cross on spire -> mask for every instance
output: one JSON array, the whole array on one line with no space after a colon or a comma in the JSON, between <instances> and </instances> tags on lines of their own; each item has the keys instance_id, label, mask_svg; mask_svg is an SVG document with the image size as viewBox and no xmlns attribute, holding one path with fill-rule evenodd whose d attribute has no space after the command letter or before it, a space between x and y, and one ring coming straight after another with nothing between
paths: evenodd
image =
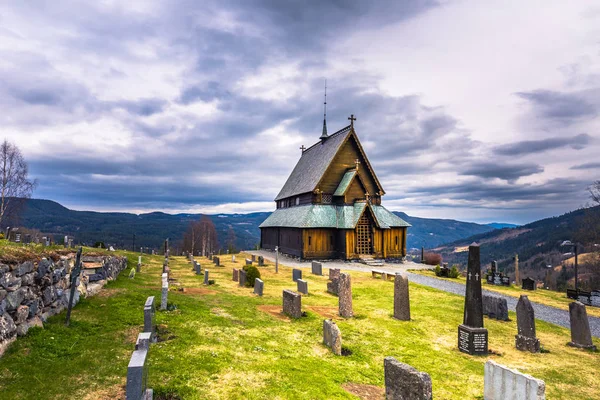
<instances>
[{"instance_id":1,"label":"cross on spire","mask_svg":"<svg viewBox=\"0 0 600 400\"><path fill-rule=\"evenodd\" d=\"M303 144L300 148L303 153L306 149L304 145Z\"/></svg>"},{"instance_id":2,"label":"cross on spire","mask_svg":"<svg viewBox=\"0 0 600 400\"><path fill-rule=\"evenodd\" d=\"M361 163L359 159L358 158L356 159L355 160L356 169L358 170L359 166Z\"/></svg>"},{"instance_id":3,"label":"cross on spire","mask_svg":"<svg viewBox=\"0 0 600 400\"><path fill-rule=\"evenodd\" d=\"M354 114L350 114L352 115L347 119L351 121L351 126L352 128L355 120L356 122L356 117L355 119Z\"/></svg>"}]
</instances>

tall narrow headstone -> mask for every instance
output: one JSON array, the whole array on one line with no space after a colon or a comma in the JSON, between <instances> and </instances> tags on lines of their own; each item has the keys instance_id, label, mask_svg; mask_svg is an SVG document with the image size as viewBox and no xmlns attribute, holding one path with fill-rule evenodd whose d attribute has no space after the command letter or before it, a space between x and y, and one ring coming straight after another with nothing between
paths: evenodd
<instances>
[{"instance_id":1,"label":"tall narrow headstone","mask_svg":"<svg viewBox=\"0 0 600 400\"><path fill-rule=\"evenodd\" d=\"M302 271L299 269L293 269L293 281L298 281L296 280L302 279Z\"/></svg>"},{"instance_id":2,"label":"tall narrow headstone","mask_svg":"<svg viewBox=\"0 0 600 400\"><path fill-rule=\"evenodd\" d=\"M161 310L166 310L167 308L168 296L168 287L169 289L168 282L168 277L167 273L163 273L162 276L162 282L161 303Z\"/></svg>"},{"instance_id":3,"label":"tall narrow headstone","mask_svg":"<svg viewBox=\"0 0 600 400\"><path fill-rule=\"evenodd\" d=\"M198 262L194 260L195 270L196 275L200 275L202 271L201 268L201 264Z\"/></svg>"},{"instance_id":4,"label":"tall narrow headstone","mask_svg":"<svg viewBox=\"0 0 600 400\"><path fill-rule=\"evenodd\" d=\"M517 286L520 286L521 284L520 276L519 271L519 258L518 254L515 254L515 262L514 266L515 270L515 281Z\"/></svg>"},{"instance_id":5,"label":"tall narrow headstone","mask_svg":"<svg viewBox=\"0 0 600 400\"><path fill-rule=\"evenodd\" d=\"M333 280L337 278L339 278L340 274L340 269L335 269L330 268L329 271L329 280Z\"/></svg>"},{"instance_id":6,"label":"tall narrow headstone","mask_svg":"<svg viewBox=\"0 0 600 400\"><path fill-rule=\"evenodd\" d=\"M239 286L241 287L245 287L247 278L247 273L245 270L241 269L239 271Z\"/></svg>"},{"instance_id":7,"label":"tall narrow headstone","mask_svg":"<svg viewBox=\"0 0 600 400\"><path fill-rule=\"evenodd\" d=\"M283 313L288 315L293 318L299 318L302 316L301 305L301 297L299 294L289 290L283 290Z\"/></svg>"},{"instance_id":8,"label":"tall narrow headstone","mask_svg":"<svg viewBox=\"0 0 600 400\"><path fill-rule=\"evenodd\" d=\"M421 263L425 263L424 252L424 247L422 247L421 250Z\"/></svg>"},{"instance_id":9,"label":"tall narrow headstone","mask_svg":"<svg viewBox=\"0 0 600 400\"><path fill-rule=\"evenodd\" d=\"M396 273L395 277L394 290L394 318L399 320L408 321L410 320L410 312L409 291L408 278L406 274L400 273Z\"/></svg>"},{"instance_id":10,"label":"tall narrow headstone","mask_svg":"<svg viewBox=\"0 0 600 400\"><path fill-rule=\"evenodd\" d=\"M491 273L494 274L497 272L497 260L496 262L495 260L491 262Z\"/></svg>"},{"instance_id":11,"label":"tall narrow headstone","mask_svg":"<svg viewBox=\"0 0 600 400\"><path fill-rule=\"evenodd\" d=\"M337 355L342 355L342 337L341 332L334 321L330 319L328 321L327 319L323 321L323 344L331 348L333 353Z\"/></svg>"},{"instance_id":12,"label":"tall narrow headstone","mask_svg":"<svg viewBox=\"0 0 600 400\"><path fill-rule=\"evenodd\" d=\"M263 296L264 284L264 283L260 278L256 278L255 281L254 290L254 294L258 295L259 296Z\"/></svg>"},{"instance_id":13,"label":"tall narrow headstone","mask_svg":"<svg viewBox=\"0 0 600 400\"><path fill-rule=\"evenodd\" d=\"M239 280L239 270L235 268L234 268L232 272L232 280L236 282L240 281Z\"/></svg>"},{"instance_id":14,"label":"tall narrow headstone","mask_svg":"<svg viewBox=\"0 0 600 400\"><path fill-rule=\"evenodd\" d=\"M275 272L278 273L278 265L279 265L278 261L279 253L279 249L277 245L275 248L276 255L275 268Z\"/></svg>"},{"instance_id":15,"label":"tall narrow headstone","mask_svg":"<svg viewBox=\"0 0 600 400\"><path fill-rule=\"evenodd\" d=\"M236 262L235 255L232 255L231 262L234 263Z\"/></svg>"},{"instance_id":16,"label":"tall narrow headstone","mask_svg":"<svg viewBox=\"0 0 600 400\"><path fill-rule=\"evenodd\" d=\"M251 257L252 262L256 262L256 255L252 254Z\"/></svg>"},{"instance_id":17,"label":"tall narrow headstone","mask_svg":"<svg viewBox=\"0 0 600 400\"><path fill-rule=\"evenodd\" d=\"M206 268L204 271L204 280L203 284L206 285L210 284L209 283L209 272Z\"/></svg>"},{"instance_id":18,"label":"tall narrow headstone","mask_svg":"<svg viewBox=\"0 0 600 400\"><path fill-rule=\"evenodd\" d=\"M528 351L535 353L540 351L540 343L536 336L535 319L533 306L526 295L521 295L516 307L517 321L518 333L515 337L515 344L517 349L523 351Z\"/></svg>"},{"instance_id":19,"label":"tall narrow headstone","mask_svg":"<svg viewBox=\"0 0 600 400\"><path fill-rule=\"evenodd\" d=\"M259 256L258 259L258 266L260 267L264 266L264 258L263 256Z\"/></svg>"},{"instance_id":20,"label":"tall narrow headstone","mask_svg":"<svg viewBox=\"0 0 600 400\"><path fill-rule=\"evenodd\" d=\"M487 355L488 351L488 331L483 326L483 308L481 282L480 253L480 246L472 243L469 248L465 300L463 324L459 325L458 330L458 346L460 351L473 355Z\"/></svg>"},{"instance_id":21,"label":"tall narrow headstone","mask_svg":"<svg viewBox=\"0 0 600 400\"><path fill-rule=\"evenodd\" d=\"M353 316L352 300L351 279L350 275L345 273L340 273L338 284L339 308L339 315L346 318L349 318Z\"/></svg>"},{"instance_id":22,"label":"tall narrow headstone","mask_svg":"<svg viewBox=\"0 0 600 400\"><path fill-rule=\"evenodd\" d=\"M578 301L569 304L569 309L571 333L571 340L568 344L574 347L590 349L596 349L596 346L593 344L586 308L584 304Z\"/></svg>"}]
</instances>

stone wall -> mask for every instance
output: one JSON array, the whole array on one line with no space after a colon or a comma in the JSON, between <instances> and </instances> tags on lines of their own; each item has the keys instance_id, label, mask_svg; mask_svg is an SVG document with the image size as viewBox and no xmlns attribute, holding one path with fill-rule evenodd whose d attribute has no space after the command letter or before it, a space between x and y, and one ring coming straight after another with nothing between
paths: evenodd
<instances>
[{"instance_id":1,"label":"stone wall","mask_svg":"<svg viewBox=\"0 0 600 400\"><path fill-rule=\"evenodd\" d=\"M67 256L63 256L56 262L45 258L38 262L27 261L16 265L10 265L0 264L0 357L4 352L7 346L19 336L25 335L31 326L43 326L43 322L52 316L61 312L67 307L70 294L70 274L75 262L75 254ZM115 279L122 270L127 267L127 258L110 256L96 257L88 257L84 256L82 272L76 283L78 287L74 297L74 305L78 302L81 295L85 297L94 294L109 280Z\"/></svg>"}]
</instances>

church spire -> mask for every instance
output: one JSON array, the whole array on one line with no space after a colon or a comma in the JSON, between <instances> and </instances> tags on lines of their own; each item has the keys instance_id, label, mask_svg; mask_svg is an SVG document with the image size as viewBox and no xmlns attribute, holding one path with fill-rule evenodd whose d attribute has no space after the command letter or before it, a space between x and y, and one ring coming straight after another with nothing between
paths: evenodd
<instances>
[{"instance_id":1,"label":"church spire","mask_svg":"<svg viewBox=\"0 0 600 400\"><path fill-rule=\"evenodd\" d=\"M324 104L324 116L323 125L322 134L320 138L322 140L328 138L326 122L326 104L327 106L326 97L326 88L327 90L326 79L325 81L325 85Z\"/></svg>"}]
</instances>

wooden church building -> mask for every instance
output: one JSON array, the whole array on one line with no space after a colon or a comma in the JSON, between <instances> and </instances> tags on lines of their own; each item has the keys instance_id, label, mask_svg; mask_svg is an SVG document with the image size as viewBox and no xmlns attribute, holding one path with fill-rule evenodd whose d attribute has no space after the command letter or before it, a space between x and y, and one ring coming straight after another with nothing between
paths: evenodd
<instances>
[{"instance_id":1,"label":"wooden church building","mask_svg":"<svg viewBox=\"0 0 600 400\"><path fill-rule=\"evenodd\" d=\"M275 199L276 209L261 225L261 248L274 250L276 246L283 253L307 259L400 258L405 256L408 223L389 211L381 205L381 198L385 193L360 143L353 124L355 117L350 116L351 124L331 135L327 135L325 122L319 142L305 150L302 146L302 155L283 187Z\"/></svg>"}]
</instances>

